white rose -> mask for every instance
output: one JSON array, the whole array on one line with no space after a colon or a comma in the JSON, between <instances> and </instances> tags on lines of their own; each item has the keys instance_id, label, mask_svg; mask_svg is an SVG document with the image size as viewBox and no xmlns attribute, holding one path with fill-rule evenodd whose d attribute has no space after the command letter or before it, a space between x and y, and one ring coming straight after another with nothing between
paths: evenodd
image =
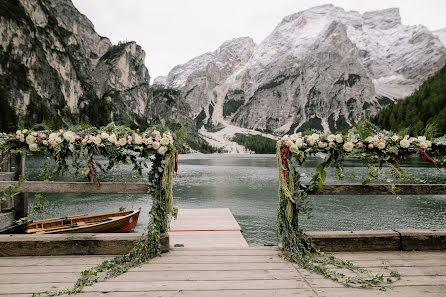
<instances>
[{"instance_id":1,"label":"white rose","mask_svg":"<svg viewBox=\"0 0 446 297\"><path fill-rule=\"evenodd\" d=\"M297 134L293 134L289 137L292 141L296 141L298 137L298 135Z\"/></svg>"},{"instance_id":2,"label":"white rose","mask_svg":"<svg viewBox=\"0 0 446 297\"><path fill-rule=\"evenodd\" d=\"M108 139L109 137L109 136L106 132L102 132L100 136L101 136L102 139Z\"/></svg>"},{"instance_id":3,"label":"white rose","mask_svg":"<svg viewBox=\"0 0 446 297\"><path fill-rule=\"evenodd\" d=\"M417 138L413 137L409 138L409 141L412 142L416 142L419 140Z\"/></svg>"},{"instance_id":4,"label":"white rose","mask_svg":"<svg viewBox=\"0 0 446 297\"><path fill-rule=\"evenodd\" d=\"M30 136L29 134L26 138L26 143L29 145L33 144L35 142L36 138L35 136L34 138L34 136L30 134Z\"/></svg>"},{"instance_id":5,"label":"white rose","mask_svg":"<svg viewBox=\"0 0 446 297\"><path fill-rule=\"evenodd\" d=\"M351 142L346 142L343 147L345 151L350 152L353 150L354 146L355 145Z\"/></svg>"},{"instance_id":6,"label":"white rose","mask_svg":"<svg viewBox=\"0 0 446 297\"><path fill-rule=\"evenodd\" d=\"M132 136L128 136L127 139L128 143L131 143L132 141Z\"/></svg>"},{"instance_id":7,"label":"white rose","mask_svg":"<svg viewBox=\"0 0 446 297\"><path fill-rule=\"evenodd\" d=\"M426 141L422 141L419 143L419 147L423 149L429 148L428 147L428 143Z\"/></svg>"},{"instance_id":8,"label":"white rose","mask_svg":"<svg viewBox=\"0 0 446 297\"><path fill-rule=\"evenodd\" d=\"M419 142L425 142L426 141L426 137L424 136L419 136L418 139Z\"/></svg>"},{"instance_id":9,"label":"white rose","mask_svg":"<svg viewBox=\"0 0 446 297\"><path fill-rule=\"evenodd\" d=\"M290 146L294 144L293 141L289 140L286 142L286 146L290 147Z\"/></svg>"},{"instance_id":10,"label":"white rose","mask_svg":"<svg viewBox=\"0 0 446 297\"><path fill-rule=\"evenodd\" d=\"M285 135L281 138L282 142L286 143L289 139L289 136L287 135Z\"/></svg>"},{"instance_id":11,"label":"white rose","mask_svg":"<svg viewBox=\"0 0 446 297\"><path fill-rule=\"evenodd\" d=\"M381 150L385 148L386 145L385 142L379 142L378 144L378 148Z\"/></svg>"},{"instance_id":12,"label":"white rose","mask_svg":"<svg viewBox=\"0 0 446 297\"><path fill-rule=\"evenodd\" d=\"M154 149L158 149L160 147L160 143L158 142L153 142L152 146Z\"/></svg>"},{"instance_id":13,"label":"white rose","mask_svg":"<svg viewBox=\"0 0 446 297\"><path fill-rule=\"evenodd\" d=\"M20 134L19 139L22 143L23 142L25 141L25 138L23 134Z\"/></svg>"},{"instance_id":14,"label":"white rose","mask_svg":"<svg viewBox=\"0 0 446 297\"><path fill-rule=\"evenodd\" d=\"M319 148L323 148L327 147L327 143L323 142L319 142L318 145Z\"/></svg>"},{"instance_id":15,"label":"white rose","mask_svg":"<svg viewBox=\"0 0 446 297\"><path fill-rule=\"evenodd\" d=\"M320 138L319 134L314 133L314 134L311 135L312 138L315 142L319 140Z\"/></svg>"},{"instance_id":16,"label":"white rose","mask_svg":"<svg viewBox=\"0 0 446 297\"><path fill-rule=\"evenodd\" d=\"M97 145L99 145L101 142L101 137L99 136L97 136L93 138L93 142Z\"/></svg>"},{"instance_id":17,"label":"white rose","mask_svg":"<svg viewBox=\"0 0 446 297\"><path fill-rule=\"evenodd\" d=\"M22 131L21 130L17 130L16 133L18 135L22 134Z\"/></svg>"},{"instance_id":18,"label":"white rose","mask_svg":"<svg viewBox=\"0 0 446 297\"><path fill-rule=\"evenodd\" d=\"M334 142L330 142L329 145L330 149L331 148L335 146L335 143Z\"/></svg>"},{"instance_id":19,"label":"white rose","mask_svg":"<svg viewBox=\"0 0 446 297\"><path fill-rule=\"evenodd\" d=\"M167 137L165 137L161 139L160 143L163 145L167 145L171 142L170 141Z\"/></svg>"},{"instance_id":20,"label":"white rose","mask_svg":"<svg viewBox=\"0 0 446 297\"><path fill-rule=\"evenodd\" d=\"M397 135L393 135L391 138L392 140L396 142L397 141L399 141L399 136Z\"/></svg>"},{"instance_id":21,"label":"white rose","mask_svg":"<svg viewBox=\"0 0 446 297\"><path fill-rule=\"evenodd\" d=\"M23 135L24 134L28 132L28 131L29 130L25 129L23 130L22 131Z\"/></svg>"},{"instance_id":22,"label":"white rose","mask_svg":"<svg viewBox=\"0 0 446 297\"><path fill-rule=\"evenodd\" d=\"M135 142L134 140L135 144L140 144L144 141L142 141L142 137L136 134L135 135Z\"/></svg>"},{"instance_id":23,"label":"white rose","mask_svg":"<svg viewBox=\"0 0 446 297\"><path fill-rule=\"evenodd\" d=\"M37 136L37 132L33 132L30 134L36 137Z\"/></svg>"},{"instance_id":24,"label":"white rose","mask_svg":"<svg viewBox=\"0 0 446 297\"><path fill-rule=\"evenodd\" d=\"M119 138L119 144L122 146L126 144L127 142L125 138L121 138L120 140Z\"/></svg>"},{"instance_id":25,"label":"white rose","mask_svg":"<svg viewBox=\"0 0 446 297\"><path fill-rule=\"evenodd\" d=\"M55 142L55 141L58 136L58 134L56 133L51 133L49 136L49 141L51 142Z\"/></svg>"},{"instance_id":26,"label":"white rose","mask_svg":"<svg viewBox=\"0 0 446 297\"><path fill-rule=\"evenodd\" d=\"M289 149L290 149L291 152L295 152L298 151L298 146L296 144L292 144Z\"/></svg>"},{"instance_id":27,"label":"white rose","mask_svg":"<svg viewBox=\"0 0 446 297\"><path fill-rule=\"evenodd\" d=\"M297 138L299 139L296 139L295 143L297 147L302 147L303 143L303 142L302 138Z\"/></svg>"},{"instance_id":28,"label":"white rose","mask_svg":"<svg viewBox=\"0 0 446 297\"><path fill-rule=\"evenodd\" d=\"M335 141L336 137L335 135L331 134L327 136L327 141L331 142Z\"/></svg>"},{"instance_id":29,"label":"white rose","mask_svg":"<svg viewBox=\"0 0 446 297\"><path fill-rule=\"evenodd\" d=\"M143 139L143 142L147 145L151 145L153 143L153 139L151 138L146 138L148 139Z\"/></svg>"},{"instance_id":30,"label":"white rose","mask_svg":"<svg viewBox=\"0 0 446 297\"><path fill-rule=\"evenodd\" d=\"M166 153L167 149L167 147L163 146L162 146L158 148L158 153L162 155L164 155Z\"/></svg>"},{"instance_id":31,"label":"white rose","mask_svg":"<svg viewBox=\"0 0 446 297\"><path fill-rule=\"evenodd\" d=\"M430 147L432 146L432 142L430 141L426 141L429 148Z\"/></svg>"},{"instance_id":32,"label":"white rose","mask_svg":"<svg viewBox=\"0 0 446 297\"><path fill-rule=\"evenodd\" d=\"M157 135L153 138L155 138L155 141L160 142L161 138L161 136L159 135Z\"/></svg>"},{"instance_id":33,"label":"white rose","mask_svg":"<svg viewBox=\"0 0 446 297\"><path fill-rule=\"evenodd\" d=\"M372 143L374 140L374 138L370 136L366 138L365 141L369 143Z\"/></svg>"},{"instance_id":34,"label":"white rose","mask_svg":"<svg viewBox=\"0 0 446 297\"><path fill-rule=\"evenodd\" d=\"M404 139L400 141L400 146L403 148L407 148L411 145L410 144L409 140L405 139Z\"/></svg>"},{"instance_id":35,"label":"white rose","mask_svg":"<svg viewBox=\"0 0 446 297\"><path fill-rule=\"evenodd\" d=\"M115 134L114 133L112 134L108 137L109 142L115 143L117 140L117 138Z\"/></svg>"},{"instance_id":36,"label":"white rose","mask_svg":"<svg viewBox=\"0 0 446 297\"><path fill-rule=\"evenodd\" d=\"M335 136L336 142L341 143L343 142L343 138L342 134L338 134Z\"/></svg>"},{"instance_id":37,"label":"white rose","mask_svg":"<svg viewBox=\"0 0 446 297\"><path fill-rule=\"evenodd\" d=\"M75 133L71 132L72 131L68 131L64 133L63 132L63 136L67 141L71 142L71 143L75 141Z\"/></svg>"},{"instance_id":38,"label":"white rose","mask_svg":"<svg viewBox=\"0 0 446 297\"><path fill-rule=\"evenodd\" d=\"M32 151L37 151L38 149L38 145L35 143L31 143L33 144L29 144L29 149Z\"/></svg>"},{"instance_id":39,"label":"white rose","mask_svg":"<svg viewBox=\"0 0 446 297\"><path fill-rule=\"evenodd\" d=\"M160 132L156 130L155 130L151 133L152 137L160 136Z\"/></svg>"},{"instance_id":40,"label":"white rose","mask_svg":"<svg viewBox=\"0 0 446 297\"><path fill-rule=\"evenodd\" d=\"M48 141L47 140L43 140L42 142L44 145L48 145Z\"/></svg>"}]
</instances>

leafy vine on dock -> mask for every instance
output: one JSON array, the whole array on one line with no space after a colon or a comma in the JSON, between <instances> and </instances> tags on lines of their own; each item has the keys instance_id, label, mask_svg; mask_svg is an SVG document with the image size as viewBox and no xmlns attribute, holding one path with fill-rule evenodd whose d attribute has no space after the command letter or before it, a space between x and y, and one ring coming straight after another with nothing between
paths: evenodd
<instances>
[{"instance_id":1,"label":"leafy vine on dock","mask_svg":"<svg viewBox=\"0 0 446 297\"><path fill-rule=\"evenodd\" d=\"M327 168L334 165L338 179L344 179L342 161L347 157L353 157L361 159L371 178L390 184L394 180L410 178L400 166L403 160L410 155L419 154L421 158L430 162L437 167L435 161L429 156L435 156L438 163L445 163L446 146L445 141L428 139L423 136L416 137L394 135L382 130L370 123L364 122L344 135L340 134L335 135L331 134L316 133L305 135L300 134L286 135L277 142L276 151L278 165L279 185L279 199L277 225L277 233L286 259L297 264L306 269L349 287L366 287L379 286L383 290L387 289L383 285L392 283L400 278L400 273L391 270L390 276L385 277L360 268L349 262L321 252L311 239L299 226L299 215L310 215L312 210L309 204L308 196L322 188L327 176ZM315 155L320 157L324 160L317 168L307 187L304 183L298 169L308 158ZM384 165L390 166L392 176L388 176L380 169ZM349 276L340 272L335 268L346 269L350 271ZM363 177L363 185L368 184L372 179ZM388 189L394 193L398 190L389 184Z\"/></svg>"}]
</instances>

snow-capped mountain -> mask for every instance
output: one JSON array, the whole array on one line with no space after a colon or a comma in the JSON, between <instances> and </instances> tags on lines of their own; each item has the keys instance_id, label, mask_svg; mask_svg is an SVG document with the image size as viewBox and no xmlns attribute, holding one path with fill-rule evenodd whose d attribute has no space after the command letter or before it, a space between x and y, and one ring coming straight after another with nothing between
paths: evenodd
<instances>
[{"instance_id":1,"label":"snow-capped mountain","mask_svg":"<svg viewBox=\"0 0 446 297\"><path fill-rule=\"evenodd\" d=\"M198 123L212 127L220 123L258 130L284 132L314 128L333 131L342 129L366 116L371 115L394 100L407 96L426 79L446 63L446 50L439 38L422 25L414 26L402 25L398 8L362 13L347 10L331 5L323 5L287 16L278 25L258 46L249 38L234 39L226 42L216 51L202 55L172 69L167 77L156 81L180 89L191 107Z\"/></svg>"}]
</instances>

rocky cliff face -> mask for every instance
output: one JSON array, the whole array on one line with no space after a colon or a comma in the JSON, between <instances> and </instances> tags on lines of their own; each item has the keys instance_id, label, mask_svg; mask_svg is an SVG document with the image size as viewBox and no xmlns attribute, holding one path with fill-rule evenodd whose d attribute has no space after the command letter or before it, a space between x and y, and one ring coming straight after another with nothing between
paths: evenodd
<instances>
[{"instance_id":1,"label":"rocky cliff face","mask_svg":"<svg viewBox=\"0 0 446 297\"><path fill-rule=\"evenodd\" d=\"M189 118L187 107L180 116L169 111L185 104L178 94L170 92L165 93L155 92L149 87L150 77L144 62L145 52L134 42L112 45L108 38L100 36L95 32L93 24L73 6L70 0L0 0L0 104L11 113L16 113L15 121L29 125L44 122L52 126L65 126L86 120L95 125L104 125L112 120L132 126L145 126L153 122L177 120ZM164 112L160 117L159 110Z\"/></svg>"},{"instance_id":2,"label":"rocky cliff face","mask_svg":"<svg viewBox=\"0 0 446 297\"><path fill-rule=\"evenodd\" d=\"M257 46L246 38L233 40L221 46L232 44L228 49L233 55L225 54L225 63L218 63L221 59L217 51L205 54L171 70L166 78L158 81L170 87L179 88L193 108L197 122L240 126L252 129L282 132L302 130L313 128L328 131L340 130L368 115L374 114L382 107L408 95L426 79L446 63L446 49L437 37L424 26L402 26L398 9L389 9L361 14L357 12L348 12L332 5L323 5L285 17L269 36ZM213 65L232 65L221 74L220 68Z\"/></svg>"}]
</instances>

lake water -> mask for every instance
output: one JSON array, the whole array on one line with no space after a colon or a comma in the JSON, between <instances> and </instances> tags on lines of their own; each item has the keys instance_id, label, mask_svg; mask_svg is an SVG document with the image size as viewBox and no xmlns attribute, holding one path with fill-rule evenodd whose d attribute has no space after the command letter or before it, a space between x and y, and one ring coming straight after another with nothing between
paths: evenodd
<instances>
[{"instance_id":1,"label":"lake water","mask_svg":"<svg viewBox=\"0 0 446 297\"><path fill-rule=\"evenodd\" d=\"M180 156L178 177L174 181L174 197L177 208L229 208L242 228L246 239L250 245L262 245L266 243L277 243L275 232L278 181L275 155L199 155L192 154ZM435 229L446 229L446 195L406 196L311 196L313 211L313 218L301 217L301 226L308 231L337 230L378 230L404 228ZM45 208L42 218L59 217L76 214L97 214L118 211L121 206L128 210L141 207L142 211L136 230L143 233L148 221L148 212L151 206L151 199L149 195L135 195L131 197L124 195L107 195L49 194L50 202ZM433 166L416 158L409 158L405 164L407 172L413 176L424 179L431 183L446 183L445 167L440 174ZM115 181L144 182L146 178L138 176L129 166L120 166L105 174L100 174L102 181ZM27 179L37 179L46 158L38 156L27 156ZM359 176L364 175L365 171L359 162L354 160L348 160L344 162L346 178L341 183L359 183L349 175L355 174ZM306 162L301 171L311 176L320 159L315 158ZM340 183L330 169L326 183ZM73 180L73 177L67 176L64 180ZM31 194L30 206L34 199Z\"/></svg>"}]
</instances>

